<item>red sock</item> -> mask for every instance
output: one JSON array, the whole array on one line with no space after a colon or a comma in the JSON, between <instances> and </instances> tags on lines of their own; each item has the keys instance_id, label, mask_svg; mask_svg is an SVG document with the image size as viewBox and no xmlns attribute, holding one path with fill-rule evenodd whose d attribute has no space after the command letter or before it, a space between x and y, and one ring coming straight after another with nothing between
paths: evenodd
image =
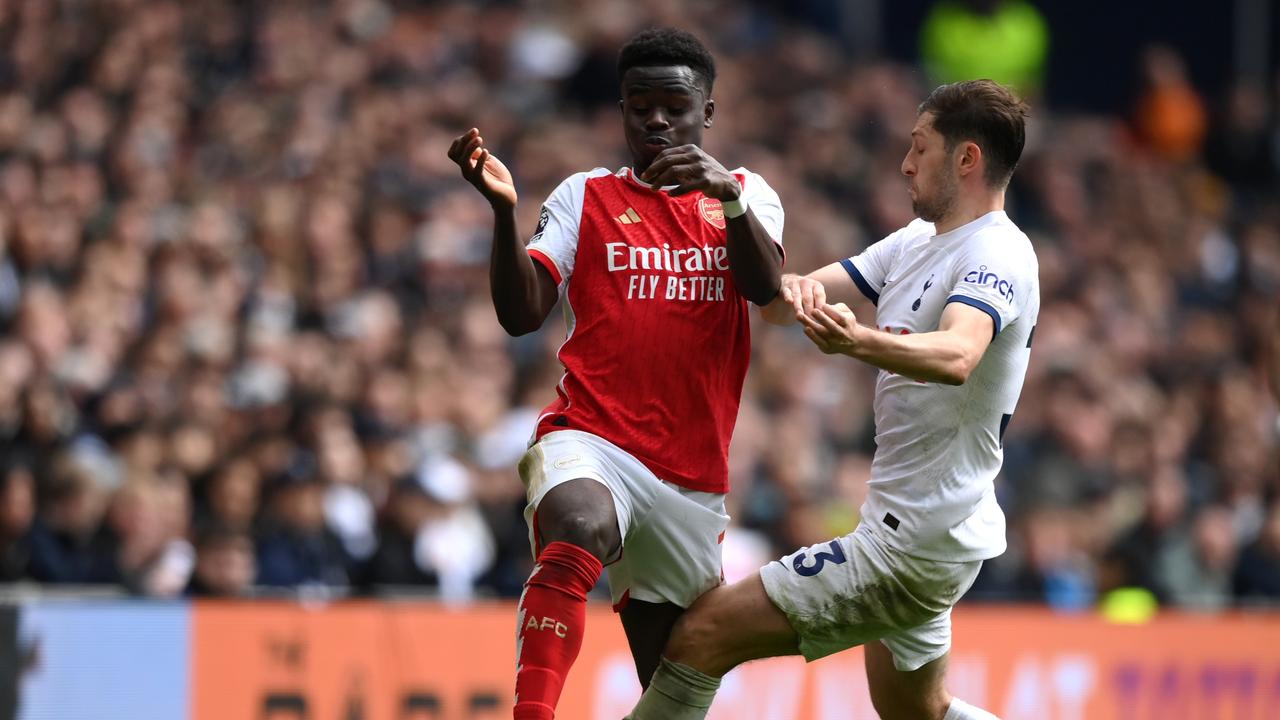
<instances>
[{"instance_id":1,"label":"red sock","mask_svg":"<svg viewBox=\"0 0 1280 720\"><path fill-rule=\"evenodd\" d=\"M584 635L587 593L594 587L602 572L601 562L580 547L564 542L552 542L537 557L537 565L525 585L518 612L516 698L513 717L517 720L551 720L568 672L580 650Z\"/></svg>"}]
</instances>

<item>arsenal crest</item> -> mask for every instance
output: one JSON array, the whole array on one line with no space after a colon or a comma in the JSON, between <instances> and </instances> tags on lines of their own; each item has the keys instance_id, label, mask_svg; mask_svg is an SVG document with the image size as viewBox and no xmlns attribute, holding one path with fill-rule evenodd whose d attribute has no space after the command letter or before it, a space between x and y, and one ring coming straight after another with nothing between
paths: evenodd
<instances>
[{"instance_id":1,"label":"arsenal crest","mask_svg":"<svg viewBox=\"0 0 1280 720\"><path fill-rule=\"evenodd\" d=\"M699 210L703 219L713 226L719 229L725 229L726 225L723 208L720 200L708 197L702 197L699 201Z\"/></svg>"}]
</instances>

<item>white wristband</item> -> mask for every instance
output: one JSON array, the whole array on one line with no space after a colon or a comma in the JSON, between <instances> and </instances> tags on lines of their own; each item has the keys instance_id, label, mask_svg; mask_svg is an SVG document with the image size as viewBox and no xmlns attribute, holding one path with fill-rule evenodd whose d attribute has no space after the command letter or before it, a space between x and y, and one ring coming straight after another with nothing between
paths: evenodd
<instances>
[{"instance_id":1,"label":"white wristband","mask_svg":"<svg viewBox=\"0 0 1280 720\"><path fill-rule=\"evenodd\" d=\"M748 204L740 196L738 199L727 201L722 201L722 208L726 218L734 218L739 217L745 214L748 208Z\"/></svg>"}]
</instances>

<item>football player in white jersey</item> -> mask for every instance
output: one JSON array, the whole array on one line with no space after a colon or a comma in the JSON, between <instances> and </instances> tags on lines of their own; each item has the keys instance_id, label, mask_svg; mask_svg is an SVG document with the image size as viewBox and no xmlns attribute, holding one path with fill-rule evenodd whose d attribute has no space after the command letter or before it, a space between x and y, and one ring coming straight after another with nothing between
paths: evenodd
<instances>
[{"instance_id":1,"label":"football player in white jersey","mask_svg":"<svg viewBox=\"0 0 1280 720\"><path fill-rule=\"evenodd\" d=\"M785 276L779 296L766 310L766 319L779 324L800 321L807 336L826 354L840 353L880 368L874 402L877 447L860 525L852 534L802 550L768 565L748 579L707 592L680 620L650 685L630 717L636 720L703 719L723 675L737 665L755 658L800 654L810 661L862 644L874 708L884 720L986 720L995 716L949 695L944 682L951 637L950 609L971 586L982 562L1005 551L1005 523L992 486L1002 461L1001 440L1022 388L1039 307L1038 263L1030 241L1003 212L1005 190L1025 144L1026 104L994 81L980 80L940 86L919 107L911 145L901 165L918 219L852 258L828 265L805 277Z\"/></svg>"}]
</instances>

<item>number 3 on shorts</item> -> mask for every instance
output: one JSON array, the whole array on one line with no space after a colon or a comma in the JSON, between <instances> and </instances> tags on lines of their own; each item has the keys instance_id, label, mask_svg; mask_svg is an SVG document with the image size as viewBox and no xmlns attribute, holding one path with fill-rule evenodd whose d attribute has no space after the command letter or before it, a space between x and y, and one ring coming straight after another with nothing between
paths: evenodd
<instances>
[{"instance_id":1,"label":"number 3 on shorts","mask_svg":"<svg viewBox=\"0 0 1280 720\"><path fill-rule=\"evenodd\" d=\"M817 552L813 555L814 565L804 565L804 555L798 554L793 558L793 568L800 576L811 577L821 572L825 565L829 561L837 565L845 563L847 558L838 540L834 540L829 543L830 552L824 551Z\"/></svg>"}]
</instances>

